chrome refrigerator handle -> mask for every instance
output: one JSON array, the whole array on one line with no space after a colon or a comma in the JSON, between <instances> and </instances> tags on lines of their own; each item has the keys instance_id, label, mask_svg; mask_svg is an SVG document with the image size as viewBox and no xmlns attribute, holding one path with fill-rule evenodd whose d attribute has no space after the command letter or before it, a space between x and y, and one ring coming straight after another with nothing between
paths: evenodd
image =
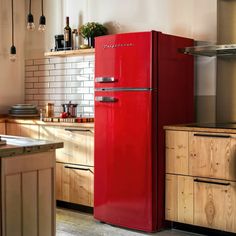
<instances>
[{"instance_id":1,"label":"chrome refrigerator handle","mask_svg":"<svg viewBox=\"0 0 236 236\"><path fill-rule=\"evenodd\" d=\"M114 77L96 77L95 80L95 82L100 83L110 83L118 81L117 80L116 81Z\"/></svg>"},{"instance_id":2,"label":"chrome refrigerator handle","mask_svg":"<svg viewBox=\"0 0 236 236\"><path fill-rule=\"evenodd\" d=\"M96 96L95 99L95 101L100 102L116 102L119 100L117 98L113 97L98 96Z\"/></svg>"}]
</instances>

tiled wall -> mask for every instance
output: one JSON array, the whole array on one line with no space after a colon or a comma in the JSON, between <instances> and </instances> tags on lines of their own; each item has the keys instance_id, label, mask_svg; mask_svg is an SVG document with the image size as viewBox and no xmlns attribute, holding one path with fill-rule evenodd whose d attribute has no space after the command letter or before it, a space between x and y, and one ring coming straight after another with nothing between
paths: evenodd
<instances>
[{"instance_id":1,"label":"tiled wall","mask_svg":"<svg viewBox=\"0 0 236 236\"><path fill-rule=\"evenodd\" d=\"M78 116L82 115L84 117L94 117L94 87L93 83L94 79L94 55L85 55L87 56L82 56L59 58L61 57L53 58L49 58L26 60L25 63L25 102L36 105L40 108L44 108L48 102L54 103L54 108L55 116L58 116L62 110L61 104L70 102L78 104L77 111Z\"/></svg>"}]
</instances>

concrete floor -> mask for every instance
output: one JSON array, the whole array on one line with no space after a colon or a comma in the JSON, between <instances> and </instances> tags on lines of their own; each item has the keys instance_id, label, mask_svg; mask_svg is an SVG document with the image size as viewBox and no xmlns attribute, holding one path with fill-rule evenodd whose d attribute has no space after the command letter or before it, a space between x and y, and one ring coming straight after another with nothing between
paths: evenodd
<instances>
[{"instance_id":1,"label":"concrete floor","mask_svg":"<svg viewBox=\"0 0 236 236\"><path fill-rule=\"evenodd\" d=\"M135 231L123 229L123 228L116 227L106 224L101 223L97 221L95 221L92 215L75 211L63 209L61 208L57 208L56 225L56 236L157 236L155 235L162 236L199 236L199 234L194 234L182 231L176 230L167 230L160 232L152 234L147 234Z\"/></svg>"}]
</instances>

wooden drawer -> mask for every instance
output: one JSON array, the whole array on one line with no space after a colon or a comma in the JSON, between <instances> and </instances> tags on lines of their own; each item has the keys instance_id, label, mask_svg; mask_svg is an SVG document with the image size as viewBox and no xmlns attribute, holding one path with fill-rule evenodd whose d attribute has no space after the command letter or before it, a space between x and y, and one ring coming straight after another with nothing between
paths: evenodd
<instances>
[{"instance_id":1,"label":"wooden drawer","mask_svg":"<svg viewBox=\"0 0 236 236\"><path fill-rule=\"evenodd\" d=\"M87 165L94 166L94 153L93 149L94 145L94 136L90 129L80 128L65 127L47 126L41 126L40 129L40 138L42 139L59 141L64 143L64 148L56 150L56 158L58 162L70 163L73 164Z\"/></svg>"},{"instance_id":2,"label":"wooden drawer","mask_svg":"<svg viewBox=\"0 0 236 236\"><path fill-rule=\"evenodd\" d=\"M219 179L236 180L236 165L235 167L236 159L236 142L235 135L223 134L217 133L189 132L189 174L195 176L215 178Z\"/></svg>"},{"instance_id":3,"label":"wooden drawer","mask_svg":"<svg viewBox=\"0 0 236 236\"><path fill-rule=\"evenodd\" d=\"M188 132L182 131L166 131L166 171L167 173L182 174L188 174Z\"/></svg>"},{"instance_id":4,"label":"wooden drawer","mask_svg":"<svg viewBox=\"0 0 236 236\"><path fill-rule=\"evenodd\" d=\"M86 166L74 165L70 165L61 163L57 163L57 179L56 196L57 200L60 200L69 202L83 205L93 207L93 183L94 181L93 168Z\"/></svg>"},{"instance_id":5,"label":"wooden drawer","mask_svg":"<svg viewBox=\"0 0 236 236\"><path fill-rule=\"evenodd\" d=\"M230 232L236 232L236 183L234 182L209 179L200 178L200 179L195 178L194 181L194 224L200 226L222 230Z\"/></svg>"}]
</instances>

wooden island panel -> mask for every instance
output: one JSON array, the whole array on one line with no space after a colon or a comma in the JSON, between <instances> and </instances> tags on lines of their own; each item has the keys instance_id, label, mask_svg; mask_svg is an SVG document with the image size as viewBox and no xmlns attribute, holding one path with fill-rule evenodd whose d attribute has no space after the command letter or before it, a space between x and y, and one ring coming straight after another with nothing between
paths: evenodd
<instances>
[{"instance_id":1,"label":"wooden island panel","mask_svg":"<svg viewBox=\"0 0 236 236\"><path fill-rule=\"evenodd\" d=\"M10 158L1 158L1 188L2 210L2 229L3 235L16 235L32 236L41 235L48 236L55 235L55 196L54 191L55 187L54 183L55 175L55 151L47 151L45 152L35 153L24 155L15 156Z\"/></svg>"}]
</instances>

